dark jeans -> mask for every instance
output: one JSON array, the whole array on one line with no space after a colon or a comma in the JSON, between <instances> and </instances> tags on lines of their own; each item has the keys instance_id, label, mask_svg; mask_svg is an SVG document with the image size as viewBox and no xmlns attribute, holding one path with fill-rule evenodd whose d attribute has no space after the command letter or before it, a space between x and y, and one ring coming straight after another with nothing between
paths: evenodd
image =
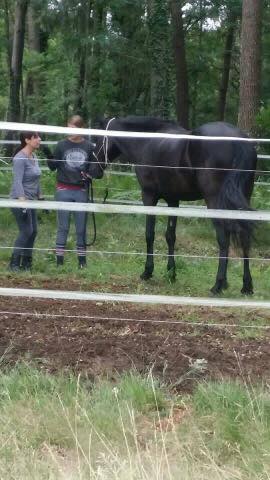
<instances>
[{"instance_id":1,"label":"dark jeans","mask_svg":"<svg viewBox=\"0 0 270 480\"><path fill-rule=\"evenodd\" d=\"M32 257L32 250L37 233L37 215L35 210L27 209L25 214L22 208L15 208L11 210L15 217L19 230L19 234L15 242L14 247L13 254L27 256Z\"/></svg>"},{"instance_id":2,"label":"dark jeans","mask_svg":"<svg viewBox=\"0 0 270 480\"><path fill-rule=\"evenodd\" d=\"M69 231L70 226L70 222L71 212L58 210L58 226L56 242L56 255L64 255L64 252ZM86 249L86 231L87 213L83 212L75 211L74 214L75 225L77 241L77 249L78 255L85 255ZM55 197L56 201L67 202L72 202L84 203L88 202L87 191L83 190L57 190Z\"/></svg>"}]
</instances>

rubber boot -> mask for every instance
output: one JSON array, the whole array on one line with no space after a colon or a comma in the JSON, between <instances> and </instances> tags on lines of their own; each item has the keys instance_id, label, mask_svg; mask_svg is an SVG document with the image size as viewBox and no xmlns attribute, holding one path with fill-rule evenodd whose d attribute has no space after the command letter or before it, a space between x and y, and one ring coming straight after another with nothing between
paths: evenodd
<instances>
[{"instance_id":1,"label":"rubber boot","mask_svg":"<svg viewBox=\"0 0 270 480\"><path fill-rule=\"evenodd\" d=\"M63 266L64 262L64 256L62 255L57 255L56 258L56 263L57 267L62 266Z\"/></svg>"},{"instance_id":2,"label":"rubber boot","mask_svg":"<svg viewBox=\"0 0 270 480\"><path fill-rule=\"evenodd\" d=\"M9 270L12 272L18 272L20 271L21 263L21 255L16 254L12 254L9 265Z\"/></svg>"},{"instance_id":3,"label":"rubber boot","mask_svg":"<svg viewBox=\"0 0 270 480\"><path fill-rule=\"evenodd\" d=\"M31 271L32 265L32 257L30 256L24 256L23 255L22 260L21 266L22 270L27 271Z\"/></svg>"},{"instance_id":4,"label":"rubber boot","mask_svg":"<svg viewBox=\"0 0 270 480\"><path fill-rule=\"evenodd\" d=\"M85 268L86 266L86 256L78 255L78 268L81 269Z\"/></svg>"}]
</instances>

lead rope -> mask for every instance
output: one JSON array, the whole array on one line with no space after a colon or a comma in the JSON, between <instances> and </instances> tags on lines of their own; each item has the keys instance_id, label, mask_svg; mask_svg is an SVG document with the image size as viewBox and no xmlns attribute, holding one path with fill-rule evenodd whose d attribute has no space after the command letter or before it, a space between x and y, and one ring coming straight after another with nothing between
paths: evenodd
<instances>
[{"instance_id":1,"label":"lead rope","mask_svg":"<svg viewBox=\"0 0 270 480\"><path fill-rule=\"evenodd\" d=\"M89 243L86 242L86 228L85 231L85 243L86 247L92 246L95 244L97 236L96 222L95 213L93 212L91 212L91 216L92 216L94 232L92 241ZM94 199L93 186L92 181L88 181L87 184L87 203L94 203Z\"/></svg>"},{"instance_id":2,"label":"lead rope","mask_svg":"<svg viewBox=\"0 0 270 480\"><path fill-rule=\"evenodd\" d=\"M85 243L86 247L92 246L95 244L97 236L96 221L95 214L96 213L92 212L92 216L94 232L92 241L89 243L87 243L86 238L86 228L85 231ZM90 179L87 183L87 203L94 203L94 197L93 184L91 180ZM108 137L104 137L102 146L104 151L105 160L105 164L107 167L108 163ZM109 194L109 175L106 175L106 186L103 200L103 204L105 204ZM114 117L110 119L106 127L106 130L108 130L110 123L116 118ZM99 163L98 158L98 157L94 152L94 156Z\"/></svg>"},{"instance_id":3,"label":"lead rope","mask_svg":"<svg viewBox=\"0 0 270 480\"><path fill-rule=\"evenodd\" d=\"M105 179L106 184L103 202L104 205L109 195L109 186L111 178L111 177L110 173L106 173L106 181ZM103 148L105 161L105 165L107 168L108 162L108 138L106 135L103 140ZM108 121L106 128L106 132L109 128L109 127L113 120L115 120L115 116Z\"/></svg>"}]
</instances>

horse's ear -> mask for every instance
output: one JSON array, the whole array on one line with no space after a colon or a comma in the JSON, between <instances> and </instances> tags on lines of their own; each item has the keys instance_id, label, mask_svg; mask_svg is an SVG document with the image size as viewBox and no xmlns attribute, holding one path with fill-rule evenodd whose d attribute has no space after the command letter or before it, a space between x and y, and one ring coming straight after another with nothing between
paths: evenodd
<instances>
[{"instance_id":1,"label":"horse's ear","mask_svg":"<svg viewBox=\"0 0 270 480\"><path fill-rule=\"evenodd\" d=\"M101 117L95 117L92 121L92 128L101 128L103 127L102 123L103 124L104 119Z\"/></svg>"},{"instance_id":2,"label":"horse's ear","mask_svg":"<svg viewBox=\"0 0 270 480\"><path fill-rule=\"evenodd\" d=\"M105 120L104 117L95 117L92 124L93 126L93 128L103 128L105 124Z\"/></svg>"}]
</instances>

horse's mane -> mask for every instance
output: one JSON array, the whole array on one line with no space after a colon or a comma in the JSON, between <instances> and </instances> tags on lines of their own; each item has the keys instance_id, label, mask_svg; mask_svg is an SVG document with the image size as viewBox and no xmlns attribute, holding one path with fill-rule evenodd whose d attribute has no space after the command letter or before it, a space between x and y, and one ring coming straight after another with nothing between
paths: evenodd
<instances>
[{"instance_id":1,"label":"horse's mane","mask_svg":"<svg viewBox=\"0 0 270 480\"><path fill-rule=\"evenodd\" d=\"M147 116L139 116L131 115L126 117L118 117L113 120L110 127L112 130L116 126L116 122L118 123L117 128L118 130L122 125L123 130L149 132L156 132L164 130L182 130L182 128L176 121L170 120L165 120L157 117ZM107 124L110 119L104 119L101 124L105 129Z\"/></svg>"},{"instance_id":2,"label":"horse's mane","mask_svg":"<svg viewBox=\"0 0 270 480\"><path fill-rule=\"evenodd\" d=\"M173 120L165 120L157 117L147 116L129 116L120 118L119 119L120 122L124 122L126 126L134 128L145 131L153 132L161 130L161 129L170 127L175 128L180 126Z\"/></svg>"}]
</instances>

